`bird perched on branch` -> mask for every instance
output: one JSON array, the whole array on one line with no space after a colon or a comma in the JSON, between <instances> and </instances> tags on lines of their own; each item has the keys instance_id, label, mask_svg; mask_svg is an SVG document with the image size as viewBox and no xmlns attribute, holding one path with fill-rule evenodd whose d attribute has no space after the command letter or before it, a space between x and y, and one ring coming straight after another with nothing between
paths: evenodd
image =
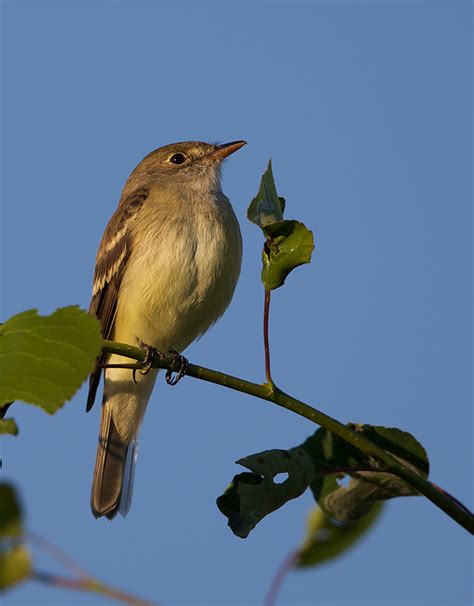
<instances>
[{"instance_id":1,"label":"bird perched on branch","mask_svg":"<svg viewBox=\"0 0 474 606\"><path fill-rule=\"evenodd\" d=\"M196 141L171 144L153 151L140 162L126 181L118 207L106 227L97 254L90 313L99 318L104 338L135 345L145 344L164 352L174 347L180 353L193 341L201 336L224 312L231 300L240 272L242 252L242 243L239 225L230 203L221 188L221 161L246 144L240 141L217 145ZM157 369L134 375L128 368L105 368L104 386L99 440L91 494L91 506L94 516L113 518L118 512L125 516L130 508L138 433L157 375ZM101 366L128 363L128 359L115 355L102 355L91 378L86 410L92 408L102 372Z\"/></svg>"}]
</instances>

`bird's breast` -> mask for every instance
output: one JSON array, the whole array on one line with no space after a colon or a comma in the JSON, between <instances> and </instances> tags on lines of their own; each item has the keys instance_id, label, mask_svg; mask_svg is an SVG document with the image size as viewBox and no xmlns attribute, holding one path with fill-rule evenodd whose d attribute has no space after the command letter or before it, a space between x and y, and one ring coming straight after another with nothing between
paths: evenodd
<instances>
[{"instance_id":1,"label":"bird's breast","mask_svg":"<svg viewBox=\"0 0 474 606\"><path fill-rule=\"evenodd\" d=\"M162 204L149 205L138 219L132 250L124 275L118 303L115 339L126 338L127 342L134 343L137 339L161 349L175 348L180 351L205 332L222 314L230 302L240 273L242 246L239 226L229 201L222 194L189 201L187 205Z\"/></svg>"}]
</instances>

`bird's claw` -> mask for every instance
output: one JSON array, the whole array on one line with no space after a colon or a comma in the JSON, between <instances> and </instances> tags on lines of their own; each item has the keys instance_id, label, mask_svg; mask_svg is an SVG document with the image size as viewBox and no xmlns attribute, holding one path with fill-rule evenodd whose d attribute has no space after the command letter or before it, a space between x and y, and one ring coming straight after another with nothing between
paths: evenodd
<instances>
[{"instance_id":1,"label":"bird's claw","mask_svg":"<svg viewBox=\"0 0 474 606\"><path fill-rule=\"evenodd\" d=\"M173 356L173 363L179 362L180 366L179 370L175 376L173 376L173 371L170 369L167 370L166 375L166 381L168 385L173 386L177 384L183 377L186 374L188 366L188 360L173 348L171 348L167 351Z\"/></svg>"},{"instance_id":2,"label":"bird's claw","mask_svg":"<svg viewBox=\"0 0 474 606\"><path fill-rule=\"evenodd\" d=\"M140 341L139 346L146 351L146 355L144 360L138 368L134 368L132 374L134 383L137 384L136 375L137 370L139 370L141 375L145 375L149 373L153 368L153 361L156 355L162 360L164 359L163 354L157 349Z\"/></svg>"}]
</instances>

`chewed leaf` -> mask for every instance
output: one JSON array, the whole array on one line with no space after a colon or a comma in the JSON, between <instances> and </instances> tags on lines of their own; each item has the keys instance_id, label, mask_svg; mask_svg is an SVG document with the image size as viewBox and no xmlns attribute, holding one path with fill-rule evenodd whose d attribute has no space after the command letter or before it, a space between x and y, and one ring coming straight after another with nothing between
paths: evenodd
<instances>
[{"instance_id":1,"label":"chewed leaf","mask_svg":"<svg viewBox=\"0 0 474 606\"><path fill-rule=\"evenodd\" d=\"M382 502L377 502L368 514L356 522L351 524L336 523L329 517L319 507L315 507L308 519L307 534L303 544L299 550L295 564L297 568L313 566L332 559L345 552L370 530L379 517L382 507Z\"/></svg>"},{"instance_id":2,"label":"chewed leaf","mask_svg":"<svg viewBox=\"0 0 474 606\"><path fill-rule=\"evenodd\" d=\"M294 220L284 220L265 226L264 231L267 238L262 255L263 262L262 281L266 290L273 290L283 285L288 274L298 266L310 262L312 253L314 249L314 240L312 232L303 224Z\"/></svg>"},{"instance_id":3,"label":"chewed leaf","mask_svg":"<svg viewBox=\"0 0 474 606\"><path fill-rule=\"evenodd\" d=\"M326 473L312 482L311 488L316 499L325 513L341 522L354 522L367 514L378 501L401 496L409 496L418 494L411 486L393 474L386 472L373 458L368 457L325 429L321 428L301 446L316 461L326 469ZM413 471L426 479L428 475L429 463L425 450L412 435L395 428L352 424L351 427L397 458ZM340 485L337 479L346 473L351 476L347 486ZM334 474L327 473L333 467Z\"/></svg>"},{"instance_id":4,"label":"chewed leaf","mask_svg":"<svg viewBox=\"0 0 474 606\"><path fill-rule=\"evenodd\" d=\"M20 400L37 405L51 414L74 395L93 368L95 360L101 349L101 336L99 324L95 318L74 306L59 309L49 316L39 316L36 310L30 310L14 316L0 326L0 405L13 400Z\"/></svg>"},{"instance_id":5,"label":"chewed leaf","mask_svg":"<svg viewBox=\"0 0 474 606\"><path fill-rule=\"evenodd\" d=\"M250 204L247 212L247 216L250 221L262 228L267 225L283 219L283 213L286 201L278 196L273 176L271 159L265 172L262 176L258 193L253 199Z\"/></svg>"},{"instance_id":6,"label":"chewed leaf","mask_svg":"<svg viewBox=\"0 0 474 606\"><path fill-rule=\"evenodd\" d=\"M217 498L217 505L221 512L228 517L228 524L234 534L242 538L246 538L252 529L267 515L280 507L290 500L299 496L304 492L315 475L315 468L309 456L300 448L290 450L269 450L240 459L238 463L249 469L252 473L245 472L234 477L232 482L221 497ZM275 482L277 474L287 474L286 479L280 483Z\"/></svg>"},{"instance_id":7,"label":"chewed leaf","mask_svg":"<svg viewBox=\"0 0 474 606\"><path fill-rule=\"evenodd\" d=\"M6 434L17 435L19 431L15 421L13 418L9 418L5 419L0 419L0 434Z\"/></svg>"}]
</instances>

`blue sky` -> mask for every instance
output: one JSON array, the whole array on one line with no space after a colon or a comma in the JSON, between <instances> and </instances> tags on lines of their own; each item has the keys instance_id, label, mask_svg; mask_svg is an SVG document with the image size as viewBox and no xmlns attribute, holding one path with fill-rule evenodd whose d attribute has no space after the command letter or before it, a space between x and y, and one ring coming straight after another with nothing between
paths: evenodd
<instances>
[{"instance_id":1,"label":"blue sky","mask_svg":"<svg viewBox=\"0 0 474 606\"><path fill-rule=\"evenodd\" d=\"M248 145L229 160L224 171L224 191L230 196L242 226L245 248L242 275L231 308L221 321L187 352L191 361L257 381L264 380L261 335L260 233L244 216L270 155L279 192L287 201L287 217L304 221L315 232L316 248L311 265L298 269L273 297L271 327L274 378L283 389L341 420L397 426L415 434L430 454L432 480L472 505L471 318L472 4L455 0L448 2L3 2L3 93L2 318L35 306L44 314L69 303L88 307L96 247L128 173L149 150L177 140L248 140ZM24 500L29 527L61 547L98 578L166 605L251 606L261 603L277 566L303 536L306 517L313 504L309 492L263 521L245 542L232 536L214 502L238 469L235 459L269 448L294 447L314 431L309 422L261 401L189 379L172 389L159 379L142 430L133 506L127 519L95 521L88 507L99 420L98 406L86 416L84 389L53 418L27 405L13 408L22 434L3 440L3 477L15 479ZM470 536L421 497L390 502L377 528L345 557L312 571L289 574L278 603L288 605L465 605L472 602ZM10 592L2 602L9 606L108 605L105 599L29 584ZM58 571L56 564L40 556L37 567Z\"/></svg>"}]
</instances>

